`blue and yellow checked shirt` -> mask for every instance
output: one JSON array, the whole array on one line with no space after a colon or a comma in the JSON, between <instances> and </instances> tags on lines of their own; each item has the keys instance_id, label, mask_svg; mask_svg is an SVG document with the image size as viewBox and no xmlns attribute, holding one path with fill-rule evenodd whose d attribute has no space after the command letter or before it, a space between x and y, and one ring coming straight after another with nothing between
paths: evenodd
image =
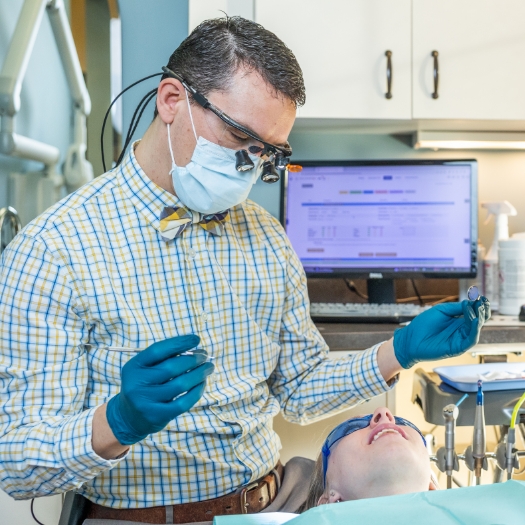
<instances>
[{"instance_id":1,"label":"blue and yellow checked shirt","mask_svg":"<svg viewBox=\"0 0 525 525\"><path fill-rule=\"evenodd\" d=\"M281 409L286 420L304 424L356 404L388 389L377 367L377 346L356 356L329 361L327 345L310 319L305 274L280 224L263 209L249 201L233 208L223 236L215 236L194 224L173 241L163 242L158 231L160 211L166 206L180 206L179 200L150 181L131 152L120 167L89 183L30 223L12 242L2 255L0 272L0 487L16 498L27 498L76 489L94 502L111 507L145 507L216 498L265 475L279 459L280 440L272 429L272 419ZM161 431L136 444L124 458L108 461L96 455L91 446L92 420L95 409L119 392L121 367L129 358L158 340L189 333L197 333L217 367L200 402Z\"/></svg>"}]
</instances>

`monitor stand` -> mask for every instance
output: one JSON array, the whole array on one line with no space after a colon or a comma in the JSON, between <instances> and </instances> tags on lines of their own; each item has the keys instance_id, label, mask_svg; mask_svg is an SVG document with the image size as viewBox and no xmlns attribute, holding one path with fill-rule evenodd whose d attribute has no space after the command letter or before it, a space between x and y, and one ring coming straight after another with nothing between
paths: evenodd
<instances>
[{"instance_id":1,"label":"monitor stand","mask_svg":"<svg viewBox=\"0 0 525 525\"><path fill-rule=\"evenodd\" d=\"M367 279L368 301L369 303L382 304L388 303L392 304L397 302L396 301L394 279Z\"/></svg>"}]
</instances>

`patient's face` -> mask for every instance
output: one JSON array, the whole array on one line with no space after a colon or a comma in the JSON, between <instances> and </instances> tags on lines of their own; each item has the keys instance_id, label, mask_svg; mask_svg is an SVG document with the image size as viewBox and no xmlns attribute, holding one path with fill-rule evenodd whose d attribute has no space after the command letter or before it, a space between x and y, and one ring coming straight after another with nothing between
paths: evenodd
<instances>
[{"instance_id":1,"label":"patient's face","mask_svg":"<svg viewBox=\"0 0 525 525\"><path fill-rule=\"evenodd\" d=\"M431 471L428 453L421 437L416 430L407 426L396 426L392 413L386 408L379 408L374 413L369 426L344 437L332 447L328 461L325 494L319 499L320 504L357 499L424 491L435 488L430 482Z\"/></svg>"}]
</instances>

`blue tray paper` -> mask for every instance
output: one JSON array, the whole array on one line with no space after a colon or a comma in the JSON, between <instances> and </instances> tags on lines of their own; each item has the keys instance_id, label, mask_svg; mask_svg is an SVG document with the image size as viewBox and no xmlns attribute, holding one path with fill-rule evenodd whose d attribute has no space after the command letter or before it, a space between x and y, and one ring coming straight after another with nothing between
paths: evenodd
<instances>
[{"instance_id":1,"label":"blue tray paper","mask_svg":"<svg viewBox=\"0 0 525 525\"><path fill-rule=\"evenodd\" d=\"M437 373L443 382L462 392L477 392L477 380L483 379L483 391L510 390L525 390L525 363L490 363L484 364L436 367L433 372ZM503 379L507 375L513 376L511 378Z\"/></svg>"},{"instance_id":2,"label":"blue tray paper","mask_svg":"<svg viewBox=\"0 0 525 525\"><path fill-rule=\"evenodd\" d=\"M523 525L525 521L525 483L513 480L502 483L461 488L450 490L440 490L343 502L316 507L294 518L292 514L264 513L250 515L218 516L214 518L213 525L279 525L286 522L286 525L420 525Z\"/></svg>"},{"instance_id":3,"label":"blue tray paper","mask_svg":"<svg viewBox=\"0 0 525 525\"><path fill-rule=\"evenodd\" d=\"M323 505L310 510L289 521L287 525L417 525L523 525L525 521L525 484L514 480L503 483L461 488L450 490L441 490L344 502L336 504Z\"/></svg>"}]
</instances>

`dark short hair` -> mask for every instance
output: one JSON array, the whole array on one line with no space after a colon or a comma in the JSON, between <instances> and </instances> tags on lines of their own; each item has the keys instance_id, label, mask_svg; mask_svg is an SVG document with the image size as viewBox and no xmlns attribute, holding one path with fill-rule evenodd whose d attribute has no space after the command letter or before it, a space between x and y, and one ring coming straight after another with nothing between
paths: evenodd
<instances>
[{"instance_id":1,"label":"dark short hair","mask_svg":"<svg viewBox=\"0 0 525 525\"><path fill-rule=\"evenodd\" d=\"M238 16L227 17L207 20L198 25L171 55L167 67L178 74L189 84L204 95L216 90L224 90L228 88L234 75L241 66L256 72L279 94L293 102L296 107L304 105L306 96L302 71L292 51L274 34L259 24Z\"/></svg>"}]
</instances>

